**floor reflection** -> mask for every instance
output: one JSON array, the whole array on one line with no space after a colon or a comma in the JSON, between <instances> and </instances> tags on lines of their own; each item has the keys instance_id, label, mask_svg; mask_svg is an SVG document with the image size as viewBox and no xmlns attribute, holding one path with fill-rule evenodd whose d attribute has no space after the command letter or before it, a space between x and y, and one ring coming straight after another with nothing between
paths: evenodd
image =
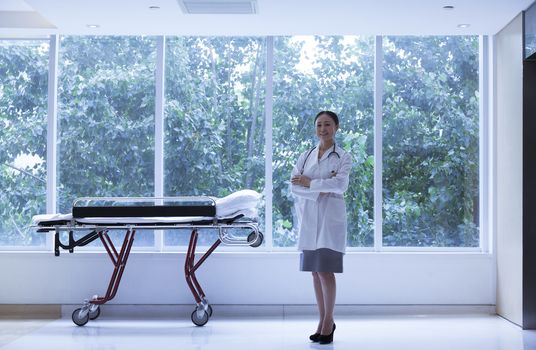
<instances>
[{"instance_id":1,"label":"floor reflection","mask_svg":"<svg viewBox=\"0 0 536 350\"><path fill-rule=\"evenodd\" d=\"M190 320L128 319L114 319L103 317L82 327L75 326L70 319L62 319L46 323L36 328L34 323L29 322L27 331L21 331L21 321L3 321L3 339L10 339L8 344L3 344L2 350L25 349L51 349L55 350L70 349L109 350L159 350L163 349L184 350L207 350L245 349L249 350L294 349L314 350L319 349L360 349L373 350L395 349L428 350L432 349L459 350L536 350L536 331L524 331L515 325L497 316L476 315L434 316L421 315L417 316L372 316L338 317L334 343L327 346L309 342L308 336L316 326L316 319L301 317L240 319L236 318L215 318L203 327L193 326Z\"/></svg>"}]
</instances>

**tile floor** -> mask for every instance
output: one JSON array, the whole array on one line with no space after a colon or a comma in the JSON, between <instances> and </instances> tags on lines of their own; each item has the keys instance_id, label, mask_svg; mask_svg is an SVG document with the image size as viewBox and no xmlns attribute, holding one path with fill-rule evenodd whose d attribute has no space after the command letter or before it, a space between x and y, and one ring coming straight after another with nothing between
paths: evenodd
<instances>
[{"instance_id":1,"label":"tile floor","mask_svg":"<svg viewBox=\"0 0 536 350\"><path fill-rule=\"evenodd\" d=\"M492 350L496 349L515 350L536 349L536 331L524 331L515 325L497 316L479 315L351 316L338 317L334 343L326 346L308 342L308 335L314 330L316 323L313 317L232 318L214 317L203 327L196 327L188 319L123 319L102 317L82 327L75 326L69 318L54 320L0 320L0 348L4 350L27 349L49 349L57 350L68 349L111 350L161 350L170 349L177 350L202 349L233 350L244 349L253 350L276 349L353 349L374 350L378 349L417 350L447 349L452 350Z\"/></svg>"}]
</instances>

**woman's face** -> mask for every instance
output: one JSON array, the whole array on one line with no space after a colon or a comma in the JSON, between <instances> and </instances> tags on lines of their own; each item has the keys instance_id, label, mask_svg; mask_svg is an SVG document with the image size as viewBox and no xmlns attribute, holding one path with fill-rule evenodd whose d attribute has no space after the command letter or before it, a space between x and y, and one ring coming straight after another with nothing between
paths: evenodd
<instances>
[{"instance_id":1,"label":"woman's face","mask_svg":"<svg viewBox=\"0 0 536 350\"><path fill-rule=\"evenodd\" d=\"M326 114L321 114L317 119L315 124L316 130L316 134L321 141L325 142L333 140L338 127L330 116Z\"/></svg>"}]
</instances>

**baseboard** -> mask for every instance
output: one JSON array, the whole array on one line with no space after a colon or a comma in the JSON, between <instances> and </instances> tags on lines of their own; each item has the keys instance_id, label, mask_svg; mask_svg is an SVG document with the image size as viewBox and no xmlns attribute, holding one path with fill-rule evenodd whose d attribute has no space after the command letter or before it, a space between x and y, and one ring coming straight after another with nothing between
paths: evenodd
<instances>
[{"instance_id":1,"label":"baseboard","mask_svg":"<svg viewBox=\"0 0 536 350\"><path fill-rule=\"evenodd\" d=\"M338 304L335 309L335 314L339 316L382 315L448 315L471 314L496 314L495 305L344 305ZM309 316L316 315L317 311L316 305L240 305L216 304L212 306L217 315L223 317L278 317ZM188 318L195 307L191 304L172 305L108 304L101 307L103 315L113 317L158 318ZM37 304L0 304L0 318L9 319L52 319L69 316L79 305Z\"/></svg>"},{"instance_id":2,"label":"baseboard","mask_svg":"<svg viewBox=\"0 0 536 350\"><path fill-rule=\"evenodd\" d=\"M496 314L496 310L495 305L432 305L417 304L413 305L337 305L335 309L335 313L340 316L373 315L441 315L482 314ZM290 315L317 315L317 305L285 305L285 314Z\"/></svg>"},{"instance_id":3,"label":"baseboard","mask_svg":"<svg viewBox=\"0 0 536 350\"><path fill-rule=\"evenodd\" d=\"M496 314L495 305L342 305L338 304L335 309L335 315L340 316L385 315L447 315L480 314L484 315ZM226 318L251 317L276 317L313 316L317 314L317 305L240 305L216 304L212 306L215 315ZM194 309L194 305L140 305L111 304L102 306L101 315L109 317L132 318L189 318ZM81 305L61 305L61 313L63 317L70 317L72 312Z\"/></svg>"},{"instance_id":4,"label":"baseboard","mask_svg":"<svg viewBox=\"0 0 536 350\"><path fill-rule=\"evenodd\" d=\"M62 317L62 306L55 304L0 304L0 319L56 319Z\"/></svg>"}]
</instances>

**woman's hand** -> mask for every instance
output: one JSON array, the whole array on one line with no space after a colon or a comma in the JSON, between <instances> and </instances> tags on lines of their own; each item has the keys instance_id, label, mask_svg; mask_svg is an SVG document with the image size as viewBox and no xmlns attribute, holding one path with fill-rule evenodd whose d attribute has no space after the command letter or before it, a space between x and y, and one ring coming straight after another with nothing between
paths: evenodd
<instances>
[{"instance_id":1,"label":"woman's hand","mask_svg":"<svg viewBox=\"0 0 536 350\"><path fill-rule=\"evenodd\" d=\"M301 185L301 186L309 188L310 186L311 179L306 176L302 175L295 175L297 176L293 176L291 180L291 183L295 185Z\"/></svg>"}]
</instances>

